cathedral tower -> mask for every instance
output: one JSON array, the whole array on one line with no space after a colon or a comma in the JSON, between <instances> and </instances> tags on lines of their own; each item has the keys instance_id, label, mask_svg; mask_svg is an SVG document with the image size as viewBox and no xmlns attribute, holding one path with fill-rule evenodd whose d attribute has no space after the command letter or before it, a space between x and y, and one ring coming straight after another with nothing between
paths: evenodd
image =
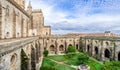
<instances>
[{"instance_id":1,"label":"cathedral tower","mask_svg":"<svg viewBox=\"0 0 120 70\"><path fill-rule=\"evenodd\" d=\"M27 12L30 16L32 13L32 6L30 0L27 8Z\"/></svg>"}]
</instances>

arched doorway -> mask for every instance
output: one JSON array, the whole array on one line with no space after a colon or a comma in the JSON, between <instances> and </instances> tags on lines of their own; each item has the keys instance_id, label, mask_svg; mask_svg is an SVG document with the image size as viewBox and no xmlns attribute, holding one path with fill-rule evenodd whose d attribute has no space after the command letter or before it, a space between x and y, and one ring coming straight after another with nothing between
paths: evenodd
<instances>
[{"instance_id":1,"label":"arched doorway","mask_svg":"<svg viewBox=\"0 0 120 70\"><path fill-rule=\"evenodd\" d=\"M29 61L28 57L22 48L21 53L21 70L28 70L29 68Z\"/></svg>"},{"instance_id":2,"label":"arched doorway","mask_svg":"<svg viewBox=\"0 0 120 70\"><path fill-rule=\"evenodd\" d=\"M110 51L107 49L105 49L105 56L106 58L110 58Z\"/></svg>"},{"instance_id":3,"label":"arched doorway","mask_svg":"<svg viewBox=\"0 0 120 70\"><path fill-rule=\"evenodd\" d=\"M98 47L95 47L95 55L98 55Z\"/></svg>"},{"instance_id":4,"label":"arched doorway","mask_svg":"<svg viewBox=\"0 0 120 70\"><path fill-rule=\"evenodd\" d=\"M76 46L76 50L79 50L79 47L77 43Z\"/></svg>"},{"instance_id":5,"label":"arched doorway","mask_svg":"<svg viewBox=\"0 0 120 70\"><path fill-rule=\"evenodd\" d=\"M56 52L55 47L54 45L53 45L52 44L49 48L51 54L55 54L55 50Z\"/></svg>"},{"instance_id":6,"label":"arched doorway","mask_svg":"<svg viewBox=\"0 0 120 70\"><path fill-rule=\"evenodd\" d=\"M120 61L120 51L118 54L118 61Z\"/></svg>"},{"instance_id":7,"label":"arched doorway","mask_svg":"<svg viewBox=\"0 0 120 70\"><path fill-rule=\"evenodd\" d=\"M31 70L36 70L36 56L35 49L32 45L31 52Z\"/></svg>"}]
</instances>

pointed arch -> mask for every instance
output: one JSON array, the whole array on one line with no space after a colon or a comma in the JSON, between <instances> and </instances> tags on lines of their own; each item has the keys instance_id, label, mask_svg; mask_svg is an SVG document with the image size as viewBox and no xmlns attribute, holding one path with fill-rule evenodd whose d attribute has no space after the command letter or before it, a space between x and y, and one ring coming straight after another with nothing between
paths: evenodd
<instances>
[{"instance_id":1,"label":"pointed arch","mask_svg":"<svg viewBox=\"0 0 120 70\"><path fill-rule=\"evenodd\" d=\"M21 70L28 70L29 69L29 65L28 67L29 64L29 60L28 57L24 51L25 50L21 49Z\"/></svg>"},{"instance_id":2,"label":"pointed arch","mask_svg":"<svg viewBox=\"0 0 120 70\"><path fill-rule=\"evenodd\" d=\"M104 53L106 54L104 54L106 58L110 58L110 51L107 49L105 49Z\"/></svg>"},{"instance_id":3,"label":"pointed arch","mask_svg":"<svg viewBox=\"0 0 120 70\"><path fill-rule=\"evenodd\" d=\"M99 50L98 52L98 47L95 47L95 55L99 55L98 54Z\"/></svg>"},{"instance_id":4,"label":"pointed arch","mask_svg":"<svg viewBox=\"0 0 120 70\"><path fill-rule=\"evenodd\" d=\"M49 49L51 54L55 54L56 50L55 51L55 46L54 45L50 45Z\"/></svg>"}]
</instances>

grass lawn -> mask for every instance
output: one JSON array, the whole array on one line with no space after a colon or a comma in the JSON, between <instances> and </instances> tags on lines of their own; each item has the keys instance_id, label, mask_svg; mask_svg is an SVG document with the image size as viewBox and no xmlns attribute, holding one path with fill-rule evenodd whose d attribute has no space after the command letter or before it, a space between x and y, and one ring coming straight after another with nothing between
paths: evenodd
<instances>
[{"instance_id":1,"label":"grass lawn","mask_svg":"<svg viewBox=\"0 0 120 70\"><path fill-rule=\"evenodd\" d=\"M42 66L49 66L54 67L58 70L76 70L76 69L62 64L59 64L55 62L50 60L51 59L45 58L44 57Z\"/></svg>"},{"instance_id":2,"label":"grass lawn","mask_svg":"<svg viewBox=\"0 0 120 70\"><path fill-rule=\"evenodd\" d=\"M80 55L82 55L82 53L75 53L77 54L73 54L71 58L67 58L69 57L66 55L56 55L45 57L43 60L43 64L41 65L45 66L43 65L53 66L58 70L76 70L76 69L71 67L71 65L78 66L79 65L78 60L77 60ZM90 70L100 70L101 64L95 61L91 58L89 58L88 62L86 64L90 66ZM61 63L63 64L58 64ZM53 61L52 62L52 60L53 60ZM54 63L54 61L55 61L55 62ZM56 63L57 62L59 63Z\"/></svg>"}]
</instances>

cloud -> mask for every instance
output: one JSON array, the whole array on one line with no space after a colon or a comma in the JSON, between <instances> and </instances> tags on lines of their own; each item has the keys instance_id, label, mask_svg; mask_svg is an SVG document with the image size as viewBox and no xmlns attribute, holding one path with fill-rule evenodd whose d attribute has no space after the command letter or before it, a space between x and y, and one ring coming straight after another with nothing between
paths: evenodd
<instances>
[{"instance_id":1,"label":"cloud","mask_svg":"<svg viewBox=\"0 0 120 70\"><path fill-rule=\"evenodd\" d=\"M114 32L119 33L120 31L120 16L119 11L120 13L120 1L116 0L112 1L114 0L74 0L68 1L70 0L31 0L33 8L36 9L41 8L43 11L45 18L45 25L51 25L52 27L52 32L55 34L61 34L73 32L103 32L107 30L110 30ZM27 4L28 2L28 0L27 0Z\"/></svg>"}]
</instances>

